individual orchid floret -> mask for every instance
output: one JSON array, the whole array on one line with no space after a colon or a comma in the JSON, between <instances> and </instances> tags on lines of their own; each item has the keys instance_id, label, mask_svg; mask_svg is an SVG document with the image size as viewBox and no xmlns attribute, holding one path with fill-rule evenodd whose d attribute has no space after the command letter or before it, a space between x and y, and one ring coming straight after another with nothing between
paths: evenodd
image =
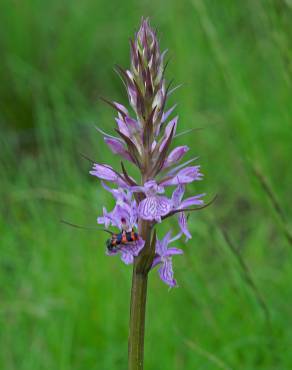
<instances>
[{"instance_id":1,"label":"individual orchid floret","mask_svg":"<svg viewBox=\"0 0 292 370\"><path fill-rule=\"evenodd\" d=\"M168 232L162 240L156 240L155 252L155 256L153 261L152 268L160 264L161 264L158 270L159 275L162 281L167 284L171 287L177 286L177 282L174 278L172 263L172 256L177 255L183 254L183 250L176 248L168 248L169 244L178 239L178 237L171 238L171 232Z\"/></svg>"},{"instance_id":2,"label":"individual orchid floret","mask_svg":"<svg viewBox=\"0 0 292 370\"><path fill-rule=\"evenodd\" d=\"M138 219L138 213L136 200L132 198L132 194L129 190L120 188L118 189L112 189L103 184L106 189L112 193L116 200L116 204L114 208L111 212L107 212L106 207L103 207L103 216L97 218L98 224L103 224L107 228L111 226L117 227L119 230L130 231L137 227Z\"/></svg>"},{"instance_id":3,"label":"individual orchid floret","mask_svg":"<svg viewBox=\"0 0 292 370\"><path fill-rule=\"evenodd\" d=\"M138 210L139 217L145 220L153 220L157 222L161 222L161 218L169 213L171 209L172 205L172 201L165 196L157 195L164 193L164 188L157 184L155 180L150 180L143 185L145 186L138 186L131 187L132 191L136 191L143 192L147 197L139 203Z\"/></svg>"}]
</instances>

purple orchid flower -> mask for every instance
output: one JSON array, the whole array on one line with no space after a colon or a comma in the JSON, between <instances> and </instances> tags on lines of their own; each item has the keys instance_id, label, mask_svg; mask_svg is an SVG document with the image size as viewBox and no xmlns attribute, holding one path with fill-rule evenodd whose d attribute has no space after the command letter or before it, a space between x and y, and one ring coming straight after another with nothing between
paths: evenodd
<instances>
[{"instance_id":1,"label":"purple orchid flower","mask_svg":"<svg viewBox=\"0 0 292 370\"><path fill-rule=\"evenodd\" d=\"M146 198L142 200L139 204L138 209L139 217L145 220L154 220L157 222L161 222L161 217L164 216L170 212L172 204L171 200L165 196L157 195L164 193L164 187L157 184L155 180L150 180L145 183L144 186L135 186L131 188L132 191L139 192L143 192L146 196Z\"/></svg>"},{"instance_id":2,"label":"purple orchid flower","mask_svg":"<svg viewBox=\"0 0 292 370\"><path fill-rule=\"evenodd\" d=\"M113 195L116 200L116 204L114 208L111 212L107 212L106 208L103 206L103 216L97 218L98 224L103 224L107 229L110 225L116 227L120 230L127 232L131 231L137 227L138 218L137 205L136 200L132 196L132 192L128 189L119 188L117 189L113 189L109 187L104 183L102 183L103 187ZM117 249L107 250L107 254L112 256L113 255L120 254L122 261L126 264L130 264L134 262L134 257L139 255L139 253L144 246L145 242L140 236L139 239L135 241L120 245Z\"/></svg>"},{"instance_id":3,"label":"purple orchid flower","mask_svg":"<svg viewBox=\"0 0 292 370\"><path fill-rule=\"evenodd\" d=\"M110 226L114 226L121 230L130 231L137 227L138 217L137 204L136 200L132 196L132 192L128 189L124 189L120 188L116 189L112 189L106 185L107 184L102 183L103 187L113 195L116 200L116 204L114 208L111 212L107 212L106 208L103 206L103 216L97 219L98 224L103 224L107 228Z\"/></svg>"},{"instance_id":4,"label":"purple orchid flower","mask_svg":"<svg viewBox=\"0 0 292 370\"><path fill-rule=\"evenodd\" d=\"M155 253L156 253L153 262L151 269L160 264L161 264L158 270L159 275L162 281L169 285L171 287L177 286L177 283L174 277L172 262L172 256L177 255L183 254L183 251L181 249L173 248L168 248L168 245L179 238L180 234L172 239L171 238L171 232L168 232L162 240L156 240Z\"/></svg>"}]
</instances>

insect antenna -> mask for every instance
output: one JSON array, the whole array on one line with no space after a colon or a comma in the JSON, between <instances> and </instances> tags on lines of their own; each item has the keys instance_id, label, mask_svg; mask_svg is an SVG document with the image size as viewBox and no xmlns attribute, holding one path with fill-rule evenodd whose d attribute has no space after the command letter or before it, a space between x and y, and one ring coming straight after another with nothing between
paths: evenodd
<instances>
[{"instance_id":1,"label":"insect antenna","mask_svg":"<svg viewBox=\"0 0 292 370\"><path fill-rule=\"evenodd\" d=\"M91 229L91 230L93 229L106 232L110 234L111 235L115 234L114 233L108 230L103 228L99 228L94 226L87 226L79 225L69 222L65 220L60 220L60 222L69 226L80 229Z\"/></svg>"}]
</instances>

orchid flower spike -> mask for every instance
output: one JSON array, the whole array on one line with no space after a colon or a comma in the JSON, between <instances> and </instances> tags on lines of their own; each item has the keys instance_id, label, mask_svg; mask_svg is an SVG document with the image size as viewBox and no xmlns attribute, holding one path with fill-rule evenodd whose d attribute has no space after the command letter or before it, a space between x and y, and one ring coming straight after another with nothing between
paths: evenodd
<instances>
[{"instance_id":1,"label":"orchid flower spike","mask_svg":"<svg viewBox=\"0 0 292 370\"><path fill-rule=\"evenodd\" d=\"M131 110L116 101L108 101L104 99L116 112L115 135L104 134L102 130L97 130L104 135L104 141L113 154L118 155L122 166L122 170L103 163L95 163L90 173L101 181L103 188L114 197L115 204L111 212L102 206L102 214L97 219L98 224L102 224L107 228L111 227L116 228L116 237L111 239L107 252L110 256L119 255L124 263L131 264L137 260L140 269L147 272L159 264L159 275L162 281L170 286L177 286L176 281L173 276L173 270L172 259L175 255L183 253L181 249L167 247L172 241L170 231L160 240L153 236L153 230L172 215L177 219L179 233L176 241L184 234L187 240L192 237L187 222L186 212L195 210L194 206L200 206L204 204L203 198L205 194L193 195L184 199L184 195L188 185L203 179L200 165L189 165L194 159L182 161L190 149L187 145L173 146L173 142L178 128L178 115L171 117L176 106L168 107L168 97L173 92L165 80L165 64L166 51L161 52L156 32L151 27L148 19L142 18L140 27L133 40L130 41L130 68L115 67L124 83ZM140 174L139 179L131 178L126 168L125 162L130 166L136 166ZM166 191L169 187L173 190L172 196L168 198Z\"/></svg>"}]
</instances>

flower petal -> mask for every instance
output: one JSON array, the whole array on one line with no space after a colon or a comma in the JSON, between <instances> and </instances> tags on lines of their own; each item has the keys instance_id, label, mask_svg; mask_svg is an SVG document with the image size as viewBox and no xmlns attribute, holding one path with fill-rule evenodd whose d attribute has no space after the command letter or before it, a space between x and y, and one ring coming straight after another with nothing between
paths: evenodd
<instances>
[{"instance_id":1,"label":"flower petal","mask_svg":"<svg viewBox=\"0 0 292 370\"><path fill-rule=\"evenodd\" d=\"M163 168L167 168L180 161L184 155L189 149L189 147L187 146L180 146L172 150L166 159L163 165Z\"/></svg>"},{"instance_id":2,"label":"flower petal","mask_svg":"<svg viewBox=\"0 0 292 370\"><path fill-rule=\"evenodd\" d=\"M175 117L175 118L170 121L167 125L165 129L163 138L160 144L159 151L162 152L171 134L171 133L173 129L173 135L175 135L178 118L178 116Z\"/></svg>"},{"instance_id":3,"label":"flower petal","mask_svg":"<svg viewBox=\"0 0 292 370\"><path fill-rule=\"evenodd\" d=\"M176 280L174 279L174 275L172 266L172 262L171 258L168 258L168 259L164 261L158 271L161 279L163 282L172 287L176 286L177 284Z\"/></svg>"},{"instance_id":4,"label":"flower petal","mask_svg":"<svg viewBox=\"0 0 292 370\"><path fill-rule=\"evenodd\" d=\"M164 237L162 240L157 239L156 241L155 252L160 256L164 256L167 251L167 249L171 236L171 231L169 231Z\"/></svg>"},{"instance_id":5,"label":"flower petal","mask_svg":"<svg viewBox=\"0 0 292 370\"><path fill-rule=\"evenodd\" d=\"M146 182L145 182L144 186L144 190L143 190L146 195L147 196L156 195L157 193L160 194L164 193L164 187L157 184L155 180L150 180Z\"/></svg>"},{"instance_id":6,"label":"flower petal","mask_svg":"<svg viewBox=\"0 0 292 370\"><path fill-rule=\"evenodd\" d=\"M174 191L172 195L172 199L173 207L176 208L180 206L185 190L185 186L180 184L179 184L175 190Z\"/></svg>"},{"instance_id":7,"label":"flower petal","mask_svg":"<svg viewBox=\"0 0 292 370\"><path fill-rule=\"evenodd\" d=\"M128 127L130 132L137 132L140 128L139 121L134 120L134 119L129 116L126 116L125 119L125 121Z\"/></svg>"},{"instance_id":8,"label":"flower petal","mask_svg":"<svg viewBox=\"0 0 292 370\"><path fill-rule=\"evenodd\" d=\"M116 183L122 187L128 187L127 183L119 176L117 172L115 172L111 166L103 164L95 164L94 163L93 168L90 172L90 174L99 178L100 179L105 180Z\"/></svg>"},{"instance_id":9,"label":"flower petal","mask_svg":"<svg viewBox=\"0 0 292 370\"><path fill-rule=\"evenodd\" d=\"M184 212L180 212L178 216L178 223L180 228L182 232L186 237L186 241L192 238L192 236L189 231L188 228L187 219Z\"/></svg>"},{"instance_id":10,"label":"flower petal","mask_svg":"<svg viewBox=\"0 0 292 370\"><path fill-rule=\"evenodd\" d=\"M98 217L97 219L97 223L100 224L104 224L105 228L108 228L109 227L111 223L111 218L107 215L109 215L105 207L103 207L103 215L102 217Z\"/></svg>"},{"instance_id":11,"label":"flower petal","mask_svg":"<svg viewBox=\"0 0 292 370\"><path fill-rule=\"evenodd\" d=\"M180 208L186 208L195 205L203 205L205 200L199 199L206 195L204 192L203 194L195 195L197 196L190 197L182 201L179 207Z\"/></svg>"},{"instance_id":12,"label":"flower petal","mask_svg":"<svg viewBox=\"0 0 292 370\"><path fill-rule=\"evenodd\" d=\"M139 255L140 252L143 248L145 244L145 242L143 239L139 238L137 241L130 244L123 245L120 249L121 254L121 258L122 260L125 264L129 264L133 263L134 259L134 257Z\"/></svg>"},{"instance_id":13,"label":"flower petal","mask_svg":"<svg viewBox=\"0 0 292 370\"><path fill-rule=\"evenodd\" d=\"M168 249L165 254L166 258L167 256L169 257L175 255L180 255L184 253L183 250L176 248L168 248Z\"/></svg>"},{"instance_id":14,"label":"flower petal","mask_svg":"<svg viewBox=\"0 0 292 370\"><path fill-rule=\"evenodd\" d=\"M159 255L155 255L155 256L152 263L151 269L155 268L158 264L162 263L161 257Z\"/></svg>"},{"instance_id":15,"label":"flower petal","mask_svg":"<svg viewBox=\"0 0 292 370\"><path fill-rule=\"evenodd\" d=\"M129 138L130 138L131 135L130 134L129 129L126 124L122 118L115 118L116 121L118 126L119 131L124 135Z\"/></svg>"},{"instance_id":16,"label":"flower petal","mask_svg":"<svg viewBox=\"0 0 292 370\"><path fill-rule=\"evenodd\" d=\"M121 111L126 115L128 114L128 110L121 104L117 102L114 101L113 103L116 108Z\"/></svg>"},{"instance_id":17,"label":"flower petal","mask_svg":"<svg viewBox=\"0 0 292 370\"><path fill-rule=\"evenodd\" d=\"M125 147L124 143L121 142L121 140L108 137L104 137L104 140L114 154L118 154L122 156L125 159L131 162L133 162L132 158L131 157Z\"/></svg>"},{"instance_id":18,"label":"flower petal","mask_svg":"<svg viewBox=\"0 0 292 370\"><path fill-rule=\"evenodd\" d=\"M172 202L167 197L161 196L150 196L141 201L138 208L139 215L142 219L147 220L154 220L158 222L161 222L161 217L169 213L172 207Z\"/></svg>"},{"instance_id":19,"label":"flower petal","mask_svg":"<svg viewBox=\"0 0 292 370\"><path fill-rule=\"evenodd\" d=\"M163 181L161 181L160 185L165 186L170 186L174 185L190 183L191 182L201 180L203 175L200 172L200 166L192 166L181 169L176 175L175 175L171 178L169 178Z\"/></svg>"},{"instance_id":20,"label":"flower petal","mask_svg":"<svg viewBox=\"0 0 292 370\"><path fill-rule=\"evenodd\" d=\"M163 123L167 120L169 116L173 111L176 107L177 105L176 103L175 105L168 110L169 111L164 112L162 116L161 123Z\"/></svg>"}]
</instances>

